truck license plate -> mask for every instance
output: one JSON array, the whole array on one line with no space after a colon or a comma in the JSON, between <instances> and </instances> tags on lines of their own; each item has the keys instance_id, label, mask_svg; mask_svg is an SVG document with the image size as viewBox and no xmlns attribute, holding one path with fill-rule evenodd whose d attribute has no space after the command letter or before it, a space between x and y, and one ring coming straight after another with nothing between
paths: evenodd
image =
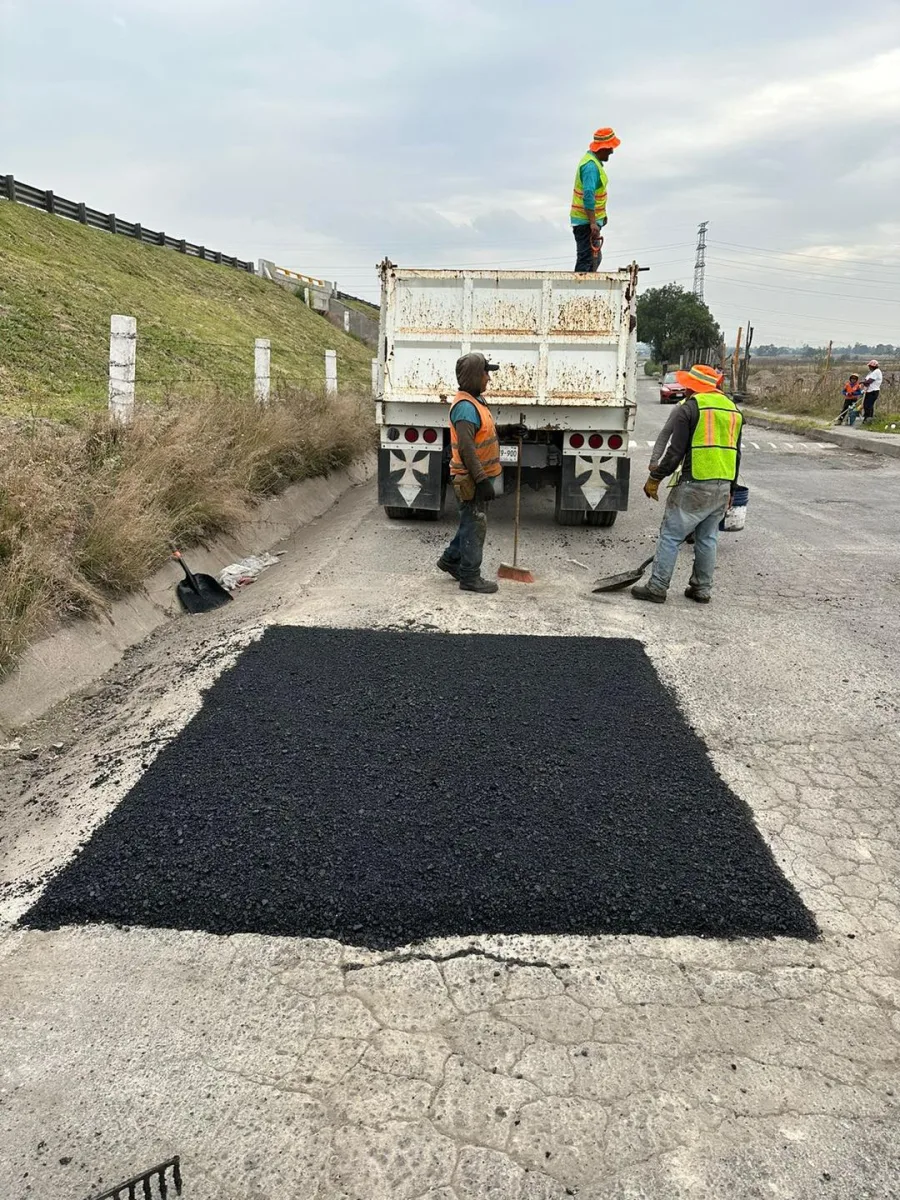
<instances>
[{"instance_id":1,"label":"truck license plate","mask_svg":"<svg viewBox=\"0 0 900 1200\"><path fill-rule=\"evenodd\" d=\"M518 461L518 446L514 445L500 445L500 460L501 464L516 464Z\"/></svg>"}]
</instances>

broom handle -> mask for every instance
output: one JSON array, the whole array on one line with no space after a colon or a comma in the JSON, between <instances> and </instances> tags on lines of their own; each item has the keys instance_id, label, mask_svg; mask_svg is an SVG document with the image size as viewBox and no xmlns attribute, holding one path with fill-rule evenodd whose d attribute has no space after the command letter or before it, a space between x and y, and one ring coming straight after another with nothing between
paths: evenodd
<instances>
[{"instance_id":1,"label":"broom handle","mask_svg":"<svg viewBox=\"0 0 900 1200\"><path fill-rule=\"evenodd\" d=\"M513 566L517 566L517 558L519 531L520 515L521 486L522 466L522 453L523 443L520 437L518 440L518 455L516 485L516 493L514 527L514 541Z\"/></svg>"}]
</instances>

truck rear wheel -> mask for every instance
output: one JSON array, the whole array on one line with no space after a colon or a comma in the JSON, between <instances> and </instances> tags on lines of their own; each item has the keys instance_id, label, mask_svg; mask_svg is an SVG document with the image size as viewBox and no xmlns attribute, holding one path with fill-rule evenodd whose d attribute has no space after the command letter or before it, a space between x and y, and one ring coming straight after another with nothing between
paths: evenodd
<instances>
[{"instance_id":1,"label":"truck rear wheel","mask_svg":"<svg viewBox=\"0 0 900 1200\"><path fill-rule=\"evenodd\" d=\"M586 525L593 527L599 527L608 528L614 526L618 513L615 509L611 511L589 512L586 515Z\"/></svg>"},{"instance_id":2,"label":"truck rear wheel","mask_svg":"<svg viewBox=\"0 0 900 1200\"><path fill-rule=\"evenodd\" d=\"M392 520L411 520L416 519L417 511L413 509L399 506L385 506L384 511L387 517Z\"/></svg>"},{"instance_id":3,"label":"truck rear wheel","mask_svg":"<svg viewBox=\"0 0 900 1200\"><path fill-rule=\"evenodd\" d=\"M571 527L583 525L585 513L583 509L569 509L563 508L561 504L562 494L562 484L558 482L556 487L555 506L555 520L558 525Z\"/></svg>"}]
</instances>

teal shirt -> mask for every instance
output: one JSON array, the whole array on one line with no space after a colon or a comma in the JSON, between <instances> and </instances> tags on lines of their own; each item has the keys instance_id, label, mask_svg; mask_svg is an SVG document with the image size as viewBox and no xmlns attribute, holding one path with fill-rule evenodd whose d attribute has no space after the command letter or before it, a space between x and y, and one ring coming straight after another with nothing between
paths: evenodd
<instances>
[{"instance_id":1,"label":"teal shirt","mask_svg":"<svg viewBox=\"0 0 900 1200\"><path fill-rule=\"evenodd\" d=\"M453 424L460 422L467 422L473 425L477 432L481 426L481 418L475 405L470 400L459 400L452 408L450 414L450 419Z\"/></svg>"}]
</instances>

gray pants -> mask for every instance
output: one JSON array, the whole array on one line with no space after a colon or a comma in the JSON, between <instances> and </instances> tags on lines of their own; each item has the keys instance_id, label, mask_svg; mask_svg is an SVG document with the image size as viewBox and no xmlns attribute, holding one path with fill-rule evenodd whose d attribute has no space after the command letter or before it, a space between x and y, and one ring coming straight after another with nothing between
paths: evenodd
<instances>
[{"instance_id":1,"label":"gray pants","mask_svg":"<svg viewBox=\"0 0 900 1200\"><path fill-rule=\"evenodd\" d=\"M682 480L669 492L648 587L654 592L665 594L671 581L679 548L689 534L694 533L694 566L690 582L699 594L708 596L711 592L717 549L718 526L728 506L731 484L723 480L696 481Z\"/></svg>"}]
</instances>

